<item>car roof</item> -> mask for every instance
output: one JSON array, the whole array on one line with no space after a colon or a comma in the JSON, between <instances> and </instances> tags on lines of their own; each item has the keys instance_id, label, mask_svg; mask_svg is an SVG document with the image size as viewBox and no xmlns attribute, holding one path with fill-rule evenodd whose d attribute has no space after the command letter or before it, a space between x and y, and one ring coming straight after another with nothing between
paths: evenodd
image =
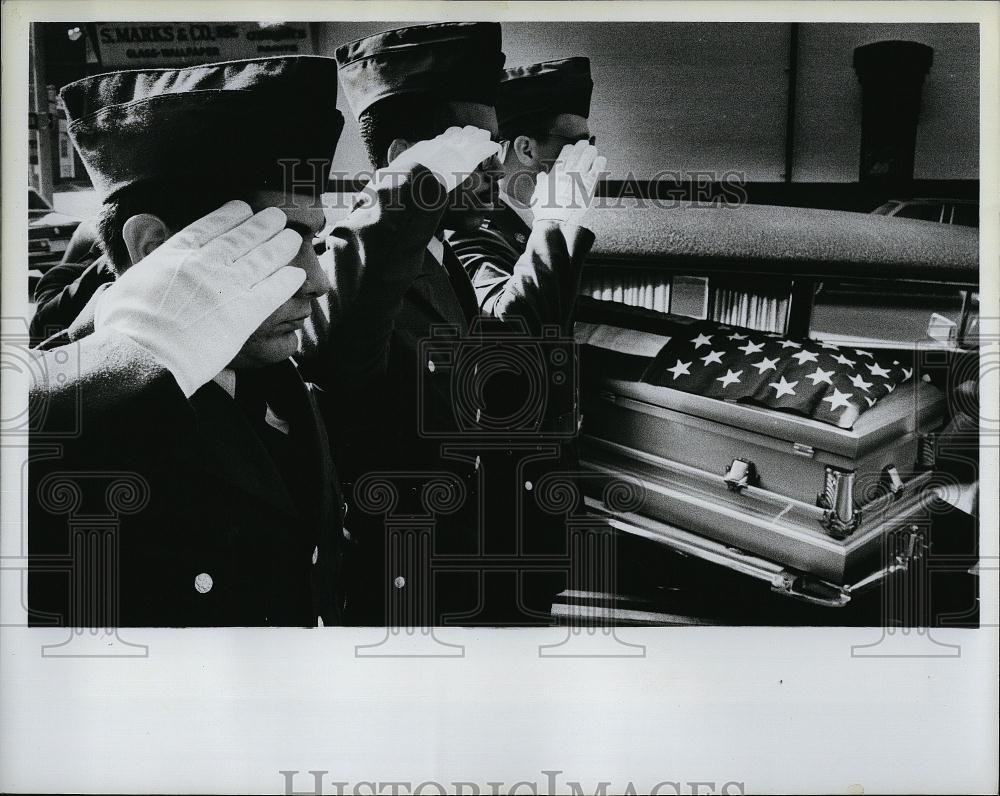
<instances>
[{"instance_id":1,"label":"car roof","mask_svg":"<svg viewBox=\"0 0 1000 796\"><path fill-rule=\"evenodd\" d=\"M712 206L658 202L636 199L621 200L602 198L587 223L597 236L590 259L693 267L702 270L818 276L852 276L891 279L916 279L978 284L978 229L933 222L842 211L759 205Z\"/></svg>"}]
</instances>

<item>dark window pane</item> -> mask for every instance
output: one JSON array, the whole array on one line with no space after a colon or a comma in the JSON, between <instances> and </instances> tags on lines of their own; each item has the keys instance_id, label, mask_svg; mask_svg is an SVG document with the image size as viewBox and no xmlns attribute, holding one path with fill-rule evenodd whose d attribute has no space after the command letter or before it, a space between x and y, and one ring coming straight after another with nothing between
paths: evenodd
<instances>
[{"instance_id":1,"label":"dark window pane","mask_svg":"<svg viewBox=\"0 0 1000 796\"><path fill-rule=\"evenodd\" d=\"M952 218L952 223L965 226L975 227L979 227L979 210L978 205L956 204L954 207L954 212Z\"/></svg>"},{"instance_id":2,"label":"dark window pane","mask_svg":"<svg viewBox=\"0 0 1000 796\"><path fill-rule=\"evenodd\" d=\"M28 194L29 204L29 210L50 210L51 208L43 197L37 192L29 188Z\"/></svg>"},{"instance_id":3,"label":"dark window pane","mask_svg":"<svg viewBox=\"0 0 1000 796\"><path fill-rule=\"evenodd\" d=\"M942 214L943 204L907 204L902 206L896 216L900 217L938 222L942 220Z\"/></svg>"},{"instance_id":4,"label":"dark window pane","mask_svg":"<svg viewBox=\"0 0 1000 796\"><path fill-rule=\"evenodd\" d=\"M815 296L810 335L821 338L827 337L856 338L897 342L914 342L926 340L928 325L934 313L957 325L960 321L962 302L962 291L945 286L898 282L891 285L874 288L872 284L847 280L840 282L825 281Z\"/></svg>"}]
</instances>

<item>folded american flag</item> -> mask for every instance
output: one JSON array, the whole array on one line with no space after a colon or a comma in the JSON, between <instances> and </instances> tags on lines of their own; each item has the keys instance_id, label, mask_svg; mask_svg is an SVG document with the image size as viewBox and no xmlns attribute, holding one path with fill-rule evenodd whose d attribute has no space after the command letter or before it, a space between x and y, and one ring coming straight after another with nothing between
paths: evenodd
<instances>
[{"instance_id":1,"label":"folded american flag","mask_svg":"<svg viewBox=\"0 0 1000 796\"><path fill-rule=\"evenodd\" d=\"M778 334L736 328L711 321L663 323L657 330L661 341L666 340L643 374L641 381L722 400L746 403L796 413L843 428L851 428L859 416L912 377L912 359L896 353L882 354L862 349L803 339L790 339ZM587 345L604 347L595 334L588 334Z\"/></svg>"}]
</instances>

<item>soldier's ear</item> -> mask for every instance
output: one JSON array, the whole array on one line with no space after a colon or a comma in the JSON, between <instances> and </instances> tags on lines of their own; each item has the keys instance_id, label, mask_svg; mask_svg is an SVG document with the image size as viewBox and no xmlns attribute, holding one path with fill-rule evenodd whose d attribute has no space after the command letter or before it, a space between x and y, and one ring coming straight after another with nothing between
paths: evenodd
<instances>
[{"instance_id":1,"label":"soldier's ear","mask_svg":"<svg viewBox=\"0 0 1000 796\"><path fill-rule=\"evenodd\" d=\"M132 216L125 221L122 230L123 239L133 265L140 261L168 239L170 233L165 223L157 216L145 213Z\"/></svg>"},{"instance_id":2,"label":"soldier's ear","mask_svg":"<svg viewBox=\"0 0 1000 796\"><path fill-rule=\"evenodd\" d=\"M511 147L520 163L525 166L532 167L537 166L536 155L537 148L535 141L529 137L524 135L520 135L515 138L511 145Z\"/></svg>"},{"instance_id":3,"label":"soldier's ear","mask_svg":"<svg viewBox=\"0 0 1000 796\"><path fill-rule=\"evenodd\" d=\"M399 138L395 138L390 144L387 155L388 158L387 163L391 163L396 158L411 147L411 143L405 139Z\"/></svg>"}]
</instances>

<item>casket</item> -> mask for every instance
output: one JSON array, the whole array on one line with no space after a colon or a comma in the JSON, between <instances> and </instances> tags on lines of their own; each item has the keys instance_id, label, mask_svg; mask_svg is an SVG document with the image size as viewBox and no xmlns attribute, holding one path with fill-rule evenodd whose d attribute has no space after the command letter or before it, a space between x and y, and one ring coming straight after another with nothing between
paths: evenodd
<instances>
[{"instance_id":1,"label":"casket","mask_svg":"<svg viewBox=\"0 0 1000 796\"><path fill-rule=\"evenodd\" d=\"M933 515L929 507L939 492L934 468L935 434L950 419L953 388L977 369L978 236L974 229L846 212L783 207L674 205L624 201L596 215L591 224L597 239L583 275L575 328L580 356L582 484L590 512L621 532L762 580L775 590L829 606L845 605L860 591L909 566L924 550ZM876 357L910 358L914 376L853 417L833 418L809 411L798 414L753 402L761 393L728 400L729 370L714 372L707 391L674 389L672 373L708 348L665 362L666 340L684 319L700 325L718 323L751 334L774 334L805 345L855 346ZM734 374L748 365L726 361ZM823 374L801 373L789 381Z\"/></svg>"},{"instance_id":2,"label":"casket","mask_svg":"<svg viewBox=\"0 0 1000 796\"><path fill-rule=\"evenodd\" d=\"M844 591L900 563L912 550L900 550L900 536L912 547L925 523L932 475L935 434L944 423L947 407L942 391L920 378L908 380L859 416L850 428L763 406L726 401L653 383L654 364L667 339L690 320L631 308L618 308L603 322L581 320L575 325L582 370L581 401L584 420L580 451L590 509L635 532L769 580L773 585L836 604L848 597ZM626 513L602 504L615 482L626 482L639 499ZM593 305L584 308L581 318L594 318Z\"/></svg>"}]
</instances>

